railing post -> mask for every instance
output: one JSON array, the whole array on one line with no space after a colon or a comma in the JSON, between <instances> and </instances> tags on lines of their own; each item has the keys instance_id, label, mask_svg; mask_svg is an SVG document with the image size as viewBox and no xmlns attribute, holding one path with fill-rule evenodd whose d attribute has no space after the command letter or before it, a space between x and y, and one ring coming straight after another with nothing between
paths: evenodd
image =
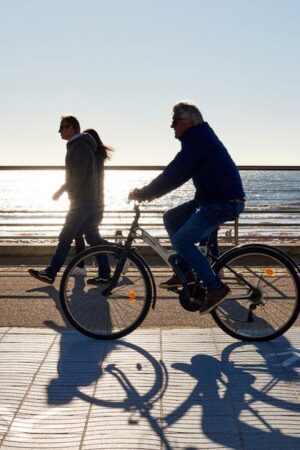
<instances>
[{"instance_id":1,"label":"railing post","mask_svg":"<svg viewBox=\"0 0 300 450\"><path fill-rule=\"evenodd\" d=\"M237 246L239 242L239 220L238 216L235 220L234 227L234 240L235 246Z\"/></svg>"}]
</instances>

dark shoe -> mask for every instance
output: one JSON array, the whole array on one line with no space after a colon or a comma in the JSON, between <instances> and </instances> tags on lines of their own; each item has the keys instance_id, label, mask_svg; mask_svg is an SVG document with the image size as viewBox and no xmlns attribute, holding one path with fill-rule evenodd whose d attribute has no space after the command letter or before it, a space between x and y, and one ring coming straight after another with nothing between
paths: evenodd
<instances>
[{"instance_id":1,"label":"dark shoe","mask_svg":"<svg viewBox=\"0 0 300 450\"><path fill-rule=\"evenodd\" d=\"M223 302L230 291L230 289L226 284L222 284L220 287L209 291L206 295L203 306L200 309L200 314L204 314L209 312L215 308Z\"/></svg>"},{"instance_id":2,"label":"dark shoe","mask_svg":"<svg viewBox=\"0 0 300 450\"><path fill-rule=\"evenodd\" d=\"M100 285L105 284L111 281L112 279L112 277L108 276L109 277L98 276L94 278L92 278L87 280L87 284L94 285Z\"/></svg>"},{"instance_id":3,"label":"dark shoe","mask_svg":"<svg viewBox=\"0 0 300 450\"><path fill-rule=\"evenodd\" d=\"M53 284L55 280L55 277L50 277L47 272L46 270L37 271L37 270L32 269L28 269L28 273L33 277L39 280L40 281L50 284Z\"/></svg>"},{"instance_id":4,"label":"dark shoe","mask_svg":"<svg viewBox=\"0 0 300 450\"><path fill-rule=\"evenodd\" d=\"M160 283L159 286L161 288L166 289L170 289L182 286L182 282L181 282L176 274L173 274L171 278L167 280ZM187 285L195 283L195 276L192 272L186 275L185 274L187 281Z\"/></svg>"}]
</instances>

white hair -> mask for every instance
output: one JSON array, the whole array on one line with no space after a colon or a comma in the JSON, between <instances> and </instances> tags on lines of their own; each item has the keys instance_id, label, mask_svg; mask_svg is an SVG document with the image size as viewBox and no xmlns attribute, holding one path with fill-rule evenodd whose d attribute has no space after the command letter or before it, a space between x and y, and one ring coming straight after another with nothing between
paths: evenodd
<instances>
[{"instance_id":1,"label":"white hair","mask_svg":"<svg viewBox=\"0 0 300 450\"><path fill-rule=\"evenodd\" d=\"M173 113L179 114L178 115L178 116L189 119L193 121L194 125L199 125L197 124L203 123L203 117L197 106L192 102L187 100L188 101L181 101L176 103L173 108Z\"/></svg>"}]
</instances>

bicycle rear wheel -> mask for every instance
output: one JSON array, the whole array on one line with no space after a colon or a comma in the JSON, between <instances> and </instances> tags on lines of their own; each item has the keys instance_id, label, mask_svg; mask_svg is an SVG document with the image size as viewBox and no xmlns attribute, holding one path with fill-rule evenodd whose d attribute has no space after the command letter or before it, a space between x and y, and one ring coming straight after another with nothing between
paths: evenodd
<instances>
[{"instance_id":1,"label":"bicycle rear wheel","mask_svg":"<svg viewBox=\"0 0 300 450\"><path fill-rule=\"evenodd\" d=\"M238 248L225 254L216 264L214 268L224 283L230 287L231 291L224 302L212 312L212 316L218 325L228 334L238 339L248 341L266 341L279 336L289 329L295 321L299 313L300 304L299 289L299 277L292 263L284 254L268 246L260 245L252 245Z\"/></svg>"},{"instance_id":2,"label":"bicycle rear wheel","mask_svg":"<svg viewBox=\"0 0 300 450\"><path fill-rule=\"evenodd\" d=\"M152 299L152 289L148 274L144 266L136 255L130 251L124 258L124 248L114 245L91 247L83 251L70 262L63 275L60 287L60 298L63 310L71 324L82 333L96 339L114 339L122 337L130 333L140 325L148 313ZM103 258L103 254L107 257L111 270L111 276L115 273L117 267L120 274L113 289L109 289L110 281L98 285L90 284L94 278L101 274L101 267L99 267L99 256ZM84 262L87 275L72 277L72 271L80 262ZM120 263L122 266L120 271Z\"/></svg>"}]
</instances>

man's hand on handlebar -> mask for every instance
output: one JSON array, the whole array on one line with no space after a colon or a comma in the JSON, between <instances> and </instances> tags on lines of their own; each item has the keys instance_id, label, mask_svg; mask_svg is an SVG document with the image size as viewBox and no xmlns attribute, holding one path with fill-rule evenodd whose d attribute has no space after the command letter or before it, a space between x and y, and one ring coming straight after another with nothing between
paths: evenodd
<instances>
[{"instance_id":1,"label":"man's hand on handlebar","mask_svg":"<svg viewBox=\"0 0 300 450\"><path fill-rule=\"evenodd\" d=\"M130 201L134 200L138 202L142 202L143 200L141 196L141 189L138 189L136 188L129 193L128 197L128 201Z\"/></svg>"},{"instance_id":2,"label":"man's hand on handlebar","mask_svg":"<svg viewBox=\"0 0 300 450\"><path fill-rule=\"evenodd\" d=\"M137 188L135 189L129 193L128 197L128 201L130 201L134 200L140 203L143 201L150 201L154 200L154 197L148 198L143 198L145 197L141 195L142 190Z\"/></svg>"}]
</instances>

